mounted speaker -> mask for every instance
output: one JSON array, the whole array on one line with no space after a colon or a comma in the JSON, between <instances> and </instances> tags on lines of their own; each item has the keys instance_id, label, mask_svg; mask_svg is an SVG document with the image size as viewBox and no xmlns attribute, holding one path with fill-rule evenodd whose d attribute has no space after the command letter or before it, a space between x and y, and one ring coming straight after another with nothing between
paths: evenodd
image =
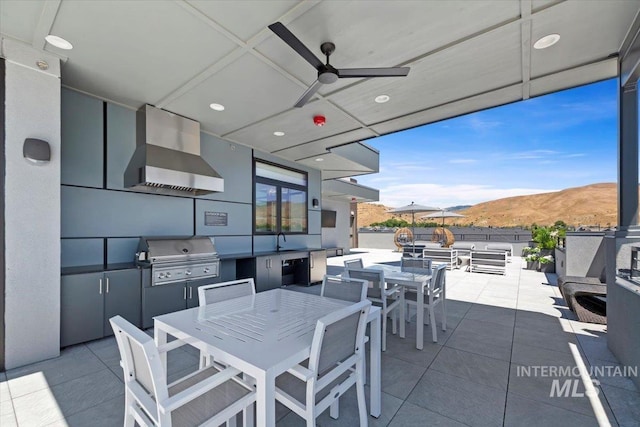
<instances>
[{"instance_id":1,"label":"mounted speaker","mask_svg":"<svg viewBox=\"0 0 640 427\"><path fill-rule=\"evenodd\" d=\"M24 158L36 164L44 164L50 161L50 147L47 141L33 138L28 138L24 140L23 150L23 154Z\"/></svg>"}]
</instances>

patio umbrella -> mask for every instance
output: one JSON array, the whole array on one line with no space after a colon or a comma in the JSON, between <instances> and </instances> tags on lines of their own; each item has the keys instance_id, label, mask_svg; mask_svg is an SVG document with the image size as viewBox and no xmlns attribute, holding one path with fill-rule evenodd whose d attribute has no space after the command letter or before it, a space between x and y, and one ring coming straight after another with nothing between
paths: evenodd
<instances>
[{"instance_id":1,"label":"patio umbrella","mask_svg":"<svg viewBox=\"0 0 640 427\"><path fill-rule=\"evenodd\" d=\"M466 216L459 214L453 212L442 210L437 211L439 212L434 212L427 215L421 217L421 219L427 219L442 218L442 227L444 227L445 219L446 218L461 218Z\"/></svg>"},{"instance_id":2,"label":"patio umbrella","mask_svg":"<svg viewBox=\"0 0 640 427\"><path fill-rule=\"evenodd\" d=\"M437 211L441 210L439 208L416 204L412 201L411 204L396 208L395 208L387 212L394 213L411 213L412 217L412 245L415 250L415 213L420 213Z\"/></svg>"}]
</instances>

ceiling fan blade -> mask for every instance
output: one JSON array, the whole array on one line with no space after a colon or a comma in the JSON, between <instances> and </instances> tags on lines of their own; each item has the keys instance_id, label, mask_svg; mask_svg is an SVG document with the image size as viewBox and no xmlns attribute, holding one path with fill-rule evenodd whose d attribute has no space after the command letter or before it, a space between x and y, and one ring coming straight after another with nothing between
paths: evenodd
<instances>
[{"instance_id":1,"label":"ceiling fan blade","mask_svg":"<svg viewBox=\"0 0 640 427\"><path fill-rule=\"evenodd\" d=\"M338 69L338 74L340 78L376 77L400 77L407 76L410 70L410 67L392 67L388 68L360 68Z\"/></svg>"},{"instance_id":2,"label":"ceiling fan blade","mask_svg":"<svg viewBox=\"0 0 640 427\"><path fill-rule=\"evenodd\" d=\"M294 105L295 107L300 108L304 106L319 89L322 85L320 81L316 80L303 94Z\"/></svg>"},{"instance_id":3,"label":"ceiling fan blade","mask_svg":"<svg viewBox=\"0 0 640 427\"><path fill-rule=\"evenodd\" d=\"M270 29L316 69L320 68L324 65L321 60L316 57L303 43L280 22L273 23L267 27Z\"/></svg>"}]
</instances>

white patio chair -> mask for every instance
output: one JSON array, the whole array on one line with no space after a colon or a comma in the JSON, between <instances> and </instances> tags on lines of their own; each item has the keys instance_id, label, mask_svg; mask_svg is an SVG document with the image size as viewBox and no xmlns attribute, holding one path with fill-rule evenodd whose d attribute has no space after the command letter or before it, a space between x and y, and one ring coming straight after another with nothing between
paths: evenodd
<instances>
[{"instance_id":1,"label":"white patio chair","mask_svg":"<svg viewBox=\"0 0 640 427\"><path fill-rule=\"evenodd\" d=\"M364 280L346 277L324 275L320 295L331 298L354 302L359 302L367 299L367 293L368 283Z\"/></svg>"},{"instance_id":2,"label":"white patio chair","mask_svg":"<svg viewBox=\"0 0 640 427\"><path fill-rule=\"evenodd\" d=\"M203 306L214 303L249 295L254 295L256 292L253 278L244 279L224 282L200 286L198 290L199 306Z\"/></svg>"},{"instance_id":3,"label":"white patio chair","mask_svg":"<svg viewBox=\"0 0 640 427\"><path fill-rule=\"evenodd\" d=\"M402 257L401 260L401 271L406 272L418 274L432 275L432 258L414 258ZM404 288L405 296L409 293L415 294L412 298L415 301L417 297L415 295L418 290L411 288ZM410 315L408 309L405 313L405 319L408 323L410 320Z\"/></svg>"},{"instance_id":4,"label":"white patio chair","mask_svg":"<svg viewBox=\"0 0 640 427\"><path fill-rule=\"evenodd\" d=\"M336 420L339 415L339 398L355 384L356 386L360 426L366 427L368 423L364 386L364 355L365 351L364 338L368 312L371 305L371 301L362 301L329 314L317 321L310 356L307 362L290 369L276 379L276 399L298 415L304 418L308 427L315 426L315 419L330 406L330 416Z\"/></svg>"},{"instance_id":5,"label":"white patio chair","mask_svg":"<svg viewBox=\"0 0 640 427\"><path fill-rule=\"evenodd\" d=\"M171 384L166 384L166 373L161 363L160 354L163 349L158 348L151 337L120 316L109 319L117 341L124 373L125 393L125 404L124 427L131 427L135 424L146 426L177 426L200 425L206 422L207 425L234 424L236 415L242 411L244 425L253 425L253 410L252 406L256 399L255 388L236 377L241 372L233 367L220 370L212 366L201 369Z\"/></svg>"},{"instance_id":6,"label":"white patio chair","mask_svg":"<svg viewBox=\"0 0 640 427\"><path fill-rule=\"evenodd\" d=\"M384 272L379 270L357 269L349 268L347 271L348 277L358 279L364 280L368 282L367 297L374 305L382 307L382 351L386 351L386 343L387 315L392 314L392 333L397 334L397 319L399 319L400 300L398 298L400 290L396 285L387 289L384 277Z\"/></svg>"},{"instance_id":7,"label":"white patio chair","mask_svg":"<svg viewBox=\"0 0 640 427\"><path fill-rule=\"evenodd\" d=\"M424 309L429 313L425 313L424 324L431 324L433 342L437 342L437 331L435 317L435 309L436 305L441 304L442 310L442 330L446 332L446 310L445 306L446 294L445 290L446 286L446 264L439 264L433 268L433 275L427 292L424 296ZM417 308L417 301L418 293L405 293L405 298L407 313L412 305Z\"/></svg>"},{"instance_id":8,"label":"white patio chair","mask_svg":"<svg viewBox=\"0 0 640 427\"><path fill-rule=\"evenodd\" d=\"M355 259L345 260L344 262L345 270L347 270L351 268L362 269L364 268L362 259L361 258L357 258Z\"/></svg>"},{"instance_id":9,"label":"white patio chair","mask_svg":"<svg viewBox=\"0 0 640 427\"><path fill-rule=\"evenodd\" d=\"M253 278L244 279L205 285L198 287L198 298L200 307L219 302L225 301L231 299L249 295L255 295L255 286ZM200 369L212 363L210 355L201 350L200 355ZM216 365L220 368L223 365Z\"/></svg>"}]
</instances>

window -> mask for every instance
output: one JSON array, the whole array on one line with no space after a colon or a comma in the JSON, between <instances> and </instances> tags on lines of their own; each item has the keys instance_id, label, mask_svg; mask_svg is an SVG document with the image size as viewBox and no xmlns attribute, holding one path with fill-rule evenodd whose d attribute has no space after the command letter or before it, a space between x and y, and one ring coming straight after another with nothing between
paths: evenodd
<instances>
[{"instance_id":1,"label":"window","mask_svg":"<svg viewBox=\"0 0 640 427\"><path fill-rule=\"evenodd\" d=\"M261 161L255 161L254 221L254 234L272 234L280 232L306 234L307 230L307 174L303 172L285 168Z\"/></svg>"}]
</instances>

